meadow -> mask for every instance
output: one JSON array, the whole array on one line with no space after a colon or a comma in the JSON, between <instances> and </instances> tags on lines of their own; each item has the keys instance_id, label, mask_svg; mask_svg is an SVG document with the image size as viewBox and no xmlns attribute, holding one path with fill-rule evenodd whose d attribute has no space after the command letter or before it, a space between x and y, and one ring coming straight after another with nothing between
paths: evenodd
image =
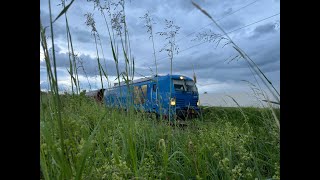
<instances>
[{"instance_id":1,"label":"meadow","mask_svg":"<svg viewBox=\"0 0 320 180\"><path fill-rule=\"evenodd\" d=\"M203 118L189 120L186 127L168 125L167 121L160 121L143 113L129 112L113 109L109 109L84 96L62 96L62 104L63 109L61 113L63 124L63 132L65 151L60 146L59 123L53 118L48 95L42 95L41 114L40 113L41 137L40 145L41 155L41 176L45 179L257 179L280 179L280 157L279 128L275 125L271 110L263 108L239 108L203 107ZM279 116L279 109L275 111Z\"/></svg>"}]
</instances>

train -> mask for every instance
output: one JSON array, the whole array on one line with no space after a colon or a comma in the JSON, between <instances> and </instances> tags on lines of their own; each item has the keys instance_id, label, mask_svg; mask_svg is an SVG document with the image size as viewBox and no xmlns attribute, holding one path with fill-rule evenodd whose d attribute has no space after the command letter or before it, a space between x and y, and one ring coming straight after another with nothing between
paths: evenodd
<instances>
[{"instance_id":1,"label":"train","mask_svg":"<svg viewBox=\"0 0 320 180\"><path fill-rule=\"evenodd\" d=\"M104 92L106 89L97 89L99 90L90 91L85 93L86 96L92 98L99 103L102 103L103 102Z\"/></svg>"},{"instance_id":2,"label":"train","mask_svg":"<svg viewBox=\"0 0 320 180\"><path fill-rule=\"evenodd\" d=\"M102 102L105 106L114 108L129 109L130 106L135 108L136 110L155 114L157 119L161 117L169 120L194 118L200 116L199 99L199 93L196 84L192 78L182 75L171 75L157 75L134 80L126 83L126 82L115 83L113 87L101 90L97 90L95 94L103 92ZM94 97L99 97L101 96L95 95Z\"/></svg>"}]
</instances>

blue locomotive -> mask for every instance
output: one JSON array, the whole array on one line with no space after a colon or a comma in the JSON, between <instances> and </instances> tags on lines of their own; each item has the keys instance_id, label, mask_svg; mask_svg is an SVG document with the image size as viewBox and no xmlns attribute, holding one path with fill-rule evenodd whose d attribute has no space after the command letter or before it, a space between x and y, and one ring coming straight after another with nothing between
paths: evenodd
<instances>
[{"instance_id":1,"label":"blue locomotive","mask_svg":"<svg viewBox=\"0 0 320 180\"><path fill-rule=\"evenodd\" d=\"M133 105L134 108L140 111L155 113L159 117L161 116L166 119L174 119L181 118L181 119L197 117L199 114L199 96L197 88L194 81L188 77L180 75L168 75L170 74L162 76L158 75L135 80L128 83L123 82L105 90L103 96L105 105L109 107L117 107L126 109Z\"/></svg>"}]
</instances>

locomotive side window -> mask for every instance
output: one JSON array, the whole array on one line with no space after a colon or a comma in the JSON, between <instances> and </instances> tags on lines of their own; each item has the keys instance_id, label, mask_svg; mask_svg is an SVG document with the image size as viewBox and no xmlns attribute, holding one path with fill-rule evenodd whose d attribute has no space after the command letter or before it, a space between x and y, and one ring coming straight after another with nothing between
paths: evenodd
<instances>
[{"instance_id":1,"label":"locomotive side window","mask_svg":"<svg viewBox=\"0 0 320 180\"><path fill-rule=\"evenodd\" d=\"M142 85L141 87L137 86L134 86L134 104L144 104L145 102L146 97L147 99L147 85Z\"/></svg>"},{"instance_id":2,"label":"locomotive side window","mask_svg":"<svg viewBox=\"0 0 320 180\"><path fill-rule=\"evenodd\" d=\"M141 87L141 91L142 95L141 93L142 100L143 105L144 104L147 98L147 85L142 85Z\"/></svg>"},{"instance_id":3,"label":"locomotive side window","mask_svg":"<svg viewBox=\"0 0 320 180\"><path fill-rule=\"evenodd\" d=\"M139 91L139 86L134 86L134 104L141 104L141 99Z\"/></svg>"}]
</instances>

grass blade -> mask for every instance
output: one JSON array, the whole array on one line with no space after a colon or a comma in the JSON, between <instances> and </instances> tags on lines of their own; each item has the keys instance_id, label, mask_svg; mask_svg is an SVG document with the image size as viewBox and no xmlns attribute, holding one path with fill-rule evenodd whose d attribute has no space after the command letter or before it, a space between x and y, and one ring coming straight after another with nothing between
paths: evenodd
<instances>
[{"instance_id":1,"label":"grass blade","mask_svg":"<svg viewBox=\"0 0 320 180\"><path fill-rule=\"evenodd\" d=\"M63 8L63 9L55 19L52 23L54 23L57 19L58 21L58 17L59 18L65 13L66 13L69 8L74 1L75 0L72 0L67 6Z\"/></svg>"}]
</instances>

